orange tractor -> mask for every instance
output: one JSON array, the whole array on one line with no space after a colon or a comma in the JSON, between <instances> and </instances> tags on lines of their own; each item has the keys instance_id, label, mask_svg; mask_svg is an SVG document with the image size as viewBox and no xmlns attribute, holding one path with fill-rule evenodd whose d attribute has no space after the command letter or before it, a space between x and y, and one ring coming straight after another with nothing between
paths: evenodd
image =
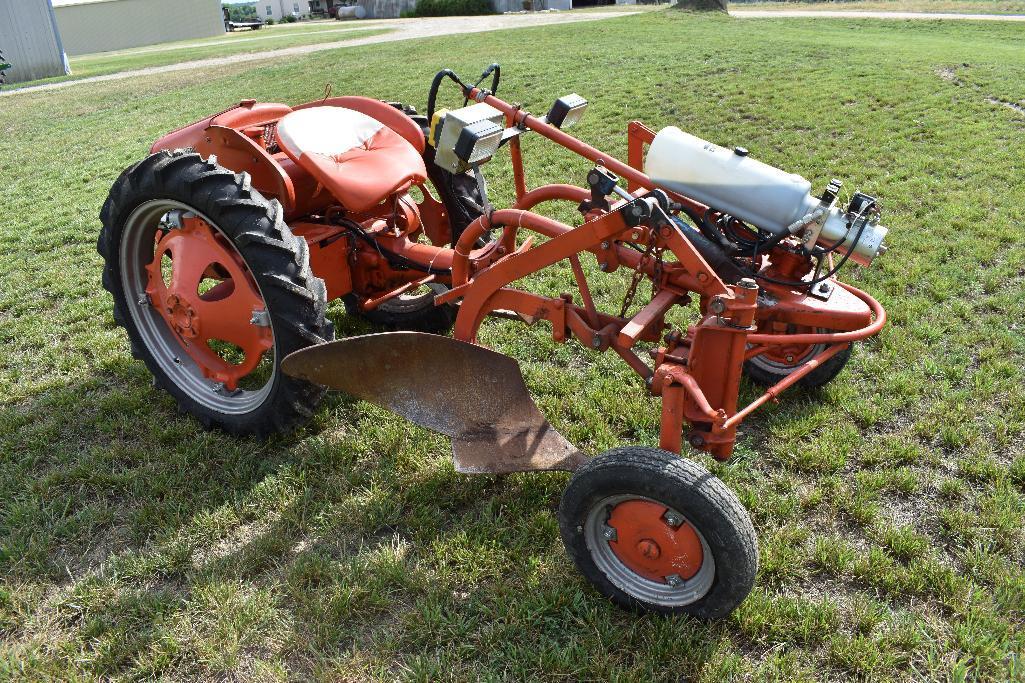
<instances>
[{"instance_id":1,"label":"orange tractor","mask_svg":"<svg viewBox=\"0 0 1025 683\"><path fill-rule=\"evenodd\" d=\"M724 149L669 126L656 134L639 122L630 122L627 164L565 133L588 106L577 94L561 97L543 117L496 97L501 69L492 64L474 84L446 70L436 74L424 117L408 106L361 97L336 97L294 106L246 101L168 134L116 181L102 210L98 248L105 261L103 284L113 294L115 319L127 329L133 354L145 362L160 385L203 424L241 435L287 431L310 417L328 386L383 406L415 423L451 437L456 468L469 474L562 469L574 472L558 510L562 538L579 569L603 594L628 608L714 617L726 615L749 593L757 569L757 543L751 520L734 494L701 465L679 457L684 442L721 460L730 457L741 421L792 385L819 386L831 381L849 360L852 343L876 334L886 322L883 308L869 295L835 278L847 260L867 265L885 249L877 202L861 192L841 204L839 180L815 196L808 181L755 160L742 148ZM478 329L490 314L551 325L553 339L620 356L662 405L659 448L633 445L589 458L555 430L534 405L515 360L477 344ZM528 190L520 141L525 134L538 135L594 163L583 187L556 183ZM580 256L589 252L602 272L626 271L625 296L617 312L597 310ZM492 207L481 167L504 147L510 152L517 201L509 208ZM511 286L524 277L565 261L571 269L579 292L551 298ZM347 311L391 331L337 340L325 308L334 299L343 299ZM580 223L568 225L534 212L548 201L568 201L579 207ZM437 110L437 95L448 78L465 101L455 110ZM767 390L752 403L738 409L739 385L744 374ZM684 330L665 322L676 306L691 306L699 320Z\"/></svg>"}]
</instances>

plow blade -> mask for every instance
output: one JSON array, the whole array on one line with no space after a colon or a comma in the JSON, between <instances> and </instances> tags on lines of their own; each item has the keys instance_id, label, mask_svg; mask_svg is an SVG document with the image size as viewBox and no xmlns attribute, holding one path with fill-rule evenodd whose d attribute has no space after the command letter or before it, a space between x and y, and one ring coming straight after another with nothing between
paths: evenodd
<instances>
[{"instance_id":1,"label":"plow blade","mask_svg":"<svg viewBox=\"0 0 1025 683\"><path fill-rule=\"evenodd\" d=\"M396 332L359 336L310 347L291 354L282 361L282 369L288 374L338 390L383 407L423 427L451 437L456 470L465 473L503 473L540 470L575 470L587 458L547 422L531 399L515 359L485 348L443 336L412 332Z\"/></svg>"}]
</instances>

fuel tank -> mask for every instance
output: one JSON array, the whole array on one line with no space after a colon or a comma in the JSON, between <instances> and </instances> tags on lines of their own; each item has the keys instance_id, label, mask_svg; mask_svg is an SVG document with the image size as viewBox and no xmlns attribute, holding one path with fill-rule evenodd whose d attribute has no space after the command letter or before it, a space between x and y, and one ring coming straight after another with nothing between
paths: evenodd
<instances>
[{"instance_id":1,"label":"fuel tank","mask_svg":"<svg viewBox=\"0 0 1025 683\"><path fill-rule=\"evenodd\" d=\"M769 232L780 234L819 205L819 200L811 195L811 183L803 177L783 171L750 157L744 148L726 149L670 126L661 130L651 143L645 162L645 173L661 187L691 198Z\"/></svg>"}]
</instances>

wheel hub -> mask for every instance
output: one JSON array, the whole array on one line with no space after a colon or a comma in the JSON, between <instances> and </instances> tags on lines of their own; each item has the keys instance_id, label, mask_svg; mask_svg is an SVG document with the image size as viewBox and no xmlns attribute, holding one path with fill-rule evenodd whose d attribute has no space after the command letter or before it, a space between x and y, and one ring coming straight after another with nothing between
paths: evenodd
<instances>
[{"instance_id":1,"label":"wheel hub","mask_svg":"<svg viewBox=\"0 0 1025 683\"><path fill-rule=\"evenodd\" d=\"M195 339L199 334L199 322L197 318L196 313L192 306L186 301L173 294L169 294L166 300L166 310L172 322L172 326L180 336Z\"/></svg>"},{"instance_id":2,"label":"wheel hub","mask_svg":"<svg viewBox=\"0 0 1025 683\"><path fill-rule=\"evenodd\" d=\"M678 513L661 504L647 500L634 499L618 503L612 509L606 525L614 531L613 538L607 541L614 554L624 565L637 574L653 581L674 585L680 580L691 579L700 569L705 558L699 536L691 525Z\"/></svg>"},{"instance_id":3,"label":"wheel hub","mask_svg":"<svg viewBox=\"0 0 1025 683\"><path fill-rule=\"evenodd\" d=\"M151 303L178 337L184 350L196 364L203 376L230 391L237 389L239 381L255 369L264 353L273 347L272 328L258 322L265 318L266 306L244 261L232 244L203 219L185 214L161 235L159 231L153 260L146 266L147 280L143 303ZM232 346L236 351L228 361L212 346L211 342L222 342ZM200 286L211 279L219 282L205 291ZM165 255L170 261L170 274L165 277Z\"/></svg>"},{"instance_id":4,"label":"wheel hub","mask_svg":"<svg viewBox=\"0 0 1025 683\"><path fill-rule=\"evenodd\" d=\"M661 554L661 549L657 543L651 539L643 539L637 543L637 548L643 557L649 560L657 560Z\"/></svg>"}]
</instances>

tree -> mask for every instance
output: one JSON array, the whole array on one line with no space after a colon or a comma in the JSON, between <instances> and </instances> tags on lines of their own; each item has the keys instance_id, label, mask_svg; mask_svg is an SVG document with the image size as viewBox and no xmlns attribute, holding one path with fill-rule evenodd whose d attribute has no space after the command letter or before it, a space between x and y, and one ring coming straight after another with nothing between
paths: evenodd
<instances>
[{"instance_id":1,"label":"tree","mask_svg":"<svg viewBox=\"0 0 1025 683\"><path fill-rule=\"evenodd\" d=\"M246 22L252 22L257 20L257 13L255 3L241 4L226 4L222 5L227 9L230 21L243 23Z\"/></svg>"},{"instance_id":2,"label":"tree","mask_svg":"<svg viewBox=\"0 0 1025 683\"><path fill-rule=\"evenodd\" d=\"M703 11L715 11L728 12L728 0L677 0L673 8L680 9Z\"/></svg>"}]
</instances>

